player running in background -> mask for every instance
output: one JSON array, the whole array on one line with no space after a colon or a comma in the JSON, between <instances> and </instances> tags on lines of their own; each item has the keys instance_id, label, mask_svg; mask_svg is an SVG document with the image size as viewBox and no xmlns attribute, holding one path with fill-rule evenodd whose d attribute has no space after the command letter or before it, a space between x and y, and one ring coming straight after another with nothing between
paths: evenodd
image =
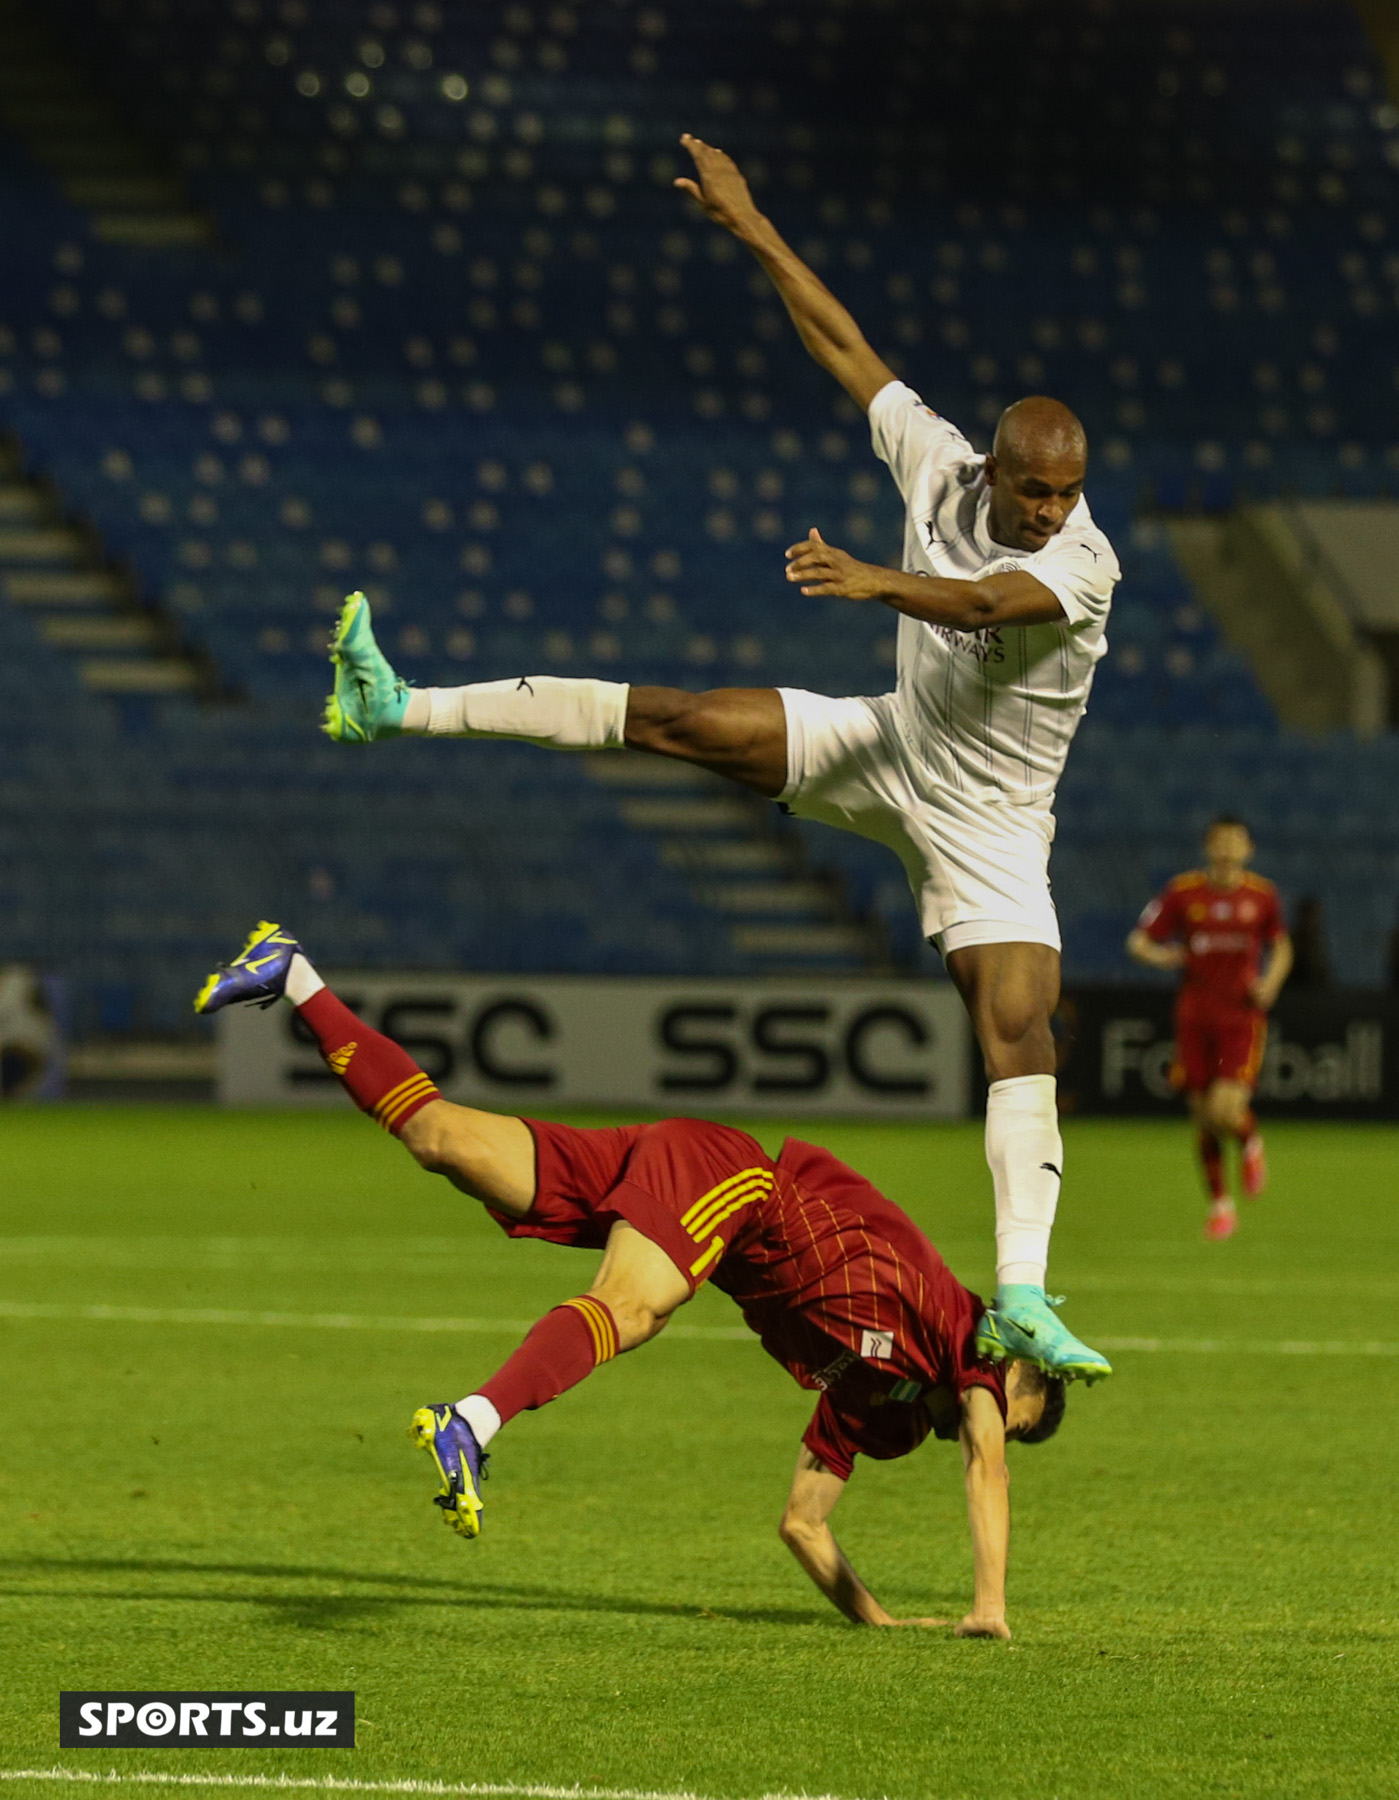
<instances>
[{"instance_id":1,"label":"player running in background","mask_svg":"<svg viewBox=\"0 0 1399 1800\"><path fill-rule=\"evenodd\" d=\"M1020 400L1003 414L987 457L900 381L865 340L851 316L760 213L738 168L725 153L687 136L697 178L679 184L754 254L780 294L807 349L869 415L875 453L888 465L908 508L902 571L862 563L812 533L787 551L787 576L802 592L885 606L899 614L897 692L878 697L836 699L792 689L681 690L546 676L410 691L377 649L363 596L347 601L331 648L337 672L325 724L332 738L364 742L405 732L523 739L566 750L627 746L696 763L783 803L795 814L853 831L891 846L904 864L928 938L937 945L971 1015L989 1079L985 1144L995 1192L998 1291L979 1338L987 1354L1045 1358L1065 1377L1109 1375L1108 1360L1073 1336L1053 1312L1043 1284L1065 1159L1057 1118L1052 1016L1060 993L1060 935L1047 877L1055 787L1100 659L1119 564L1082 495L1088 451L1082 425L1063 403L1041 396Z\"/></svg>"},{"instance_id":2,"label":"player running in background","mask_svg":"<svg viewBox=\"0 0 1399 1800\"><path fill-rule=\"evenodd\" d=\"M207 1014L235 1002L289 1000L353 1100L403 1143L420 1164L480 1201L508 1234L604 1251L590 1290L547 1312L503 1366L460 1401L423 1407L414 1417L414 1436L437 1460L445 1520L467 1538L479 1535L487 1445L511 1418L558 1398L609 1359L650 1340L707 1279L734 1298L767 1351L820 1400L806 1432L781 1526L781 1537L822 1592L855 1623L941 1625L950 1620L895 1620L874 1598L842 1554L828 1521L860 1454L888 1460L911 1452L930 1434L960 1439L974 1558L974 1601L957 1634L1004 1638L1009 1515L1005 1441L1041 1442L1058 1428L1065 1385L1023 1360L1001 1367L978 1357L974 1339L983 1304L954 1278L930 1242L898 1207L823 1149L788 1139L775 1161L746 1133L703 1121L676 1118L644 1126L583 1130L498 1115L449 1103L398 1044L367 1027L326 988L294 941L276 925L261 924L232 964L210 976L194 1004Z\"/></svg>"},{"instance_id":3,"label":"player running in background","mask_svg":"<svg viewBox=\"0 0 1399 1800\"><path fill-rule=\"evenodd\" d=\"M1224 1139L1235 1138L1241 1146L1240 1175L1244 1195L1255 1199L1267 1185L1265 1151L1252 1100L1266 1044L1267 1017L1292 966L1292 949L1276 887L1247 869L1255 848L1246 823L1235 816L1219 816L1203 839L1207 867L1177 876L1147 908L1126 942L1129 953L1139 962L1156 969L1182 971L1175 1011L1176 1055L1171 1079L1186 1093L1210 1205L1206 1237L1228 1239L1237 1228L1237 1214L1224 1166Z\"/></svg>"}]
</instances>

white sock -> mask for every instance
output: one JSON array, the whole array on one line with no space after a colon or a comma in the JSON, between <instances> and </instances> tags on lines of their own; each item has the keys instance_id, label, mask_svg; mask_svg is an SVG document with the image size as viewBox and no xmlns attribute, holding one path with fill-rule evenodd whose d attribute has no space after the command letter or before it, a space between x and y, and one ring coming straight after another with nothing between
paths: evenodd
<instances>
[{"instance_id":1,"label":"white sock","mask_svg":"<svg viewBox=\"0 0 1399 1800\"><path fill-rule=\"evenodd\" d=\"M1032 1075L993 1082L988 1091L985 1134L986 1156L992 1175L995 1198L998 1284L1044 1284L1050 1236L1058 1203L1063 1169L1063 1147L1058 1124L1055 1077L1048 1075Z\"/></svg>"},{"instance_id":2,"label":"white sock","mask_svg":"<svg viewBox=\"0 0 1399 1800\"><path fill-rule=\"evenodd\" d=\"M291 959L284 987L284 997L295 1007L300 1007L326 985L305 956L299 950Z\"/></svg>"},{"instance_id":3,"label":"white sock","mask_svg":"<svg viewBox=\"0 0 1399 1800\"><path fill-rule=\"evenodd\" d=\"M438 735L520 739L559 749L619 748L623 746L629 685L593 679L531 676L450 688L430 688L410 694L403 730Z\"/></svg>"},{"instance_id":4,"label":"white sock","mask_svg":"<svg viewBox=\"0 0 1399 1800\"><path fill-rule=\"evenodd\" d=\"M485 1448L501 1427L502 1422L496 1407L482 1394L472 1394L455 1403L454 1410L467 1423L481 1448Z\"/></svg>"}]
</instances>

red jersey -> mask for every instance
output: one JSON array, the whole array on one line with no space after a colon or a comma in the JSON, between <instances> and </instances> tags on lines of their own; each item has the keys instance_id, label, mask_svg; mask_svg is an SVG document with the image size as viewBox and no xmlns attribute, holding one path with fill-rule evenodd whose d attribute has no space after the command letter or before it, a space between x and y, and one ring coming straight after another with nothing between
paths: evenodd
<instances>
[{"instance_id":1,"label":"red jersey","mask_svg":"<svg viewBox=\"0 0 1399 1800\"><path fill-rule=\"evenodd\" d=\"M494 1214L508 1234L600 1248L615 1222L626 1220L662 1246L695 1289L708 1278L734 1298L766 1350L803 1386L822 1395L803 1442L836 1473L848 1479L856 1453L888 1459L908 1453L930 1433L955 1438L960 1421L959 1397L970 1386L986 1386L1005 1414L1004 1376L975 1354L974 1336L984 1303L955 1279L930 1241L905 1214L862 1177L821 1148L788 1139L774 1162L747 1133L703 1121L679 1119L641 1126L586 1131L527 1120L536 1142L538 1191L529 1215L517 1223Z\"/></svg>"},{"instance_id":2,"label":"red jersey","mask_svg":"<svg viewBox=\"0 0 1399 1800\"><path fill-rule=\"evenodd\" d=\"M1262 950L1285 932L1286 927L1277 890L1271 882L1247 872L1231 890L1215 887L1205 871L1192 871L1176 877L1142 914L1138 927L1156 942L1181 941L1187 954L1180 987L1182 1005L1253 1009L1249 988L1259 972Z\"/></svg>"}]
</instances>

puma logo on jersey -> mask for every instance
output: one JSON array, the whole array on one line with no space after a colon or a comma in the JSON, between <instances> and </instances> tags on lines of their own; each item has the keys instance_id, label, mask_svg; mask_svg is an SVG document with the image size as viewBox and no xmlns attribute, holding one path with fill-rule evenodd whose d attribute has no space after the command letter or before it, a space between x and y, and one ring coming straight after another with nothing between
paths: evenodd
<instances>
[{"instance_id":1,"label":"puma logo on jersey","mask_svg":"<svg viewBox=\"0 0 1399 1800\"><path fill-rule=\"evenodd\" d=\"M534 698L535 692L530 681L526 678L520 678L516 691L527 690Z\"/></svg>"},{"instance_id":2,"label":"puma logo on jersey","mask_svg":"<svg viewBox=\"0 0 1399 1800\"><path fill-rule=\"evenodd\" d=\"M1062 1171L1051 1162L1046 1161L1041 1163L1040 1168L1052 1173L1062 1182Z\"/></svg>"}]
</instances>

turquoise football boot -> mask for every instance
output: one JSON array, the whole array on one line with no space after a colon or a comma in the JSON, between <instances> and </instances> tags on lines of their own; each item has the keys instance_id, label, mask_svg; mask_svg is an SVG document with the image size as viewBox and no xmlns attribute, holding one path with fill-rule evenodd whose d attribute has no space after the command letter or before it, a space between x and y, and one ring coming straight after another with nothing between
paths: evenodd
<instances>
[{"instance_id":1,"label":"turquoise football boot","mask_svg":"<svg viewBox=\"0 0 1399 1800\"><path fill-rule=\"evenodd\" d=\"M363 593L357 591L344 600L330 644L330 658L335 670L333 691L325 703L322 730L336 741L365 743L400 735L410 692L409 685L396 675L374 639L369 602Z\"/></svg>"},{"instance_id":2,"label":"turquoise football boot","mask_svg":"<svg viewBox=\"0 0 1399 1800\"><path fill-rule=\"evenodd\" d=\"M1068 1380L1081 1379L1089 1384L1112 1375L1112 1367L1106 1358L1077 1339L1056 1316L1053 1309L1063 1304L1063 1297L1050 1298L1041 1287L1028 1284L1008 1284L999 1288L995 1305L984 1314L978 1326L975 1341L978 1354L996 1361L1022 1359L1034 1363L1048 1374Z\"/></svg>"}]
</instances>

